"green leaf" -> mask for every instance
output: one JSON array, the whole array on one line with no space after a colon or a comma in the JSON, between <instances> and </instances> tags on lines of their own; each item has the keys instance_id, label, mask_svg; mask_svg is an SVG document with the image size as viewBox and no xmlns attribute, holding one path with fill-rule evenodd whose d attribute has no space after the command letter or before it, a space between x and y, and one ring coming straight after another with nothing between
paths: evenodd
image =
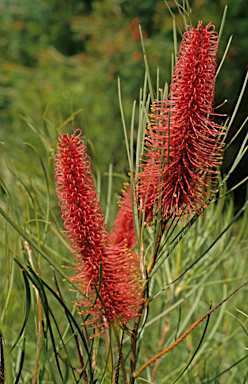
<instances>
[{"instance_id":1,"label":"green leaf","mask_svg":"<svg viewBox=\"0 0 248 384\"><path fill-rule=\"evenodd\" d=\"M228 6L226 5L224 9L224 10L221 22L219 33L218 32L219 38L219 42L221 39L222 35L226 19L227 9Z\"/></svg>"},{"instance_id":2,"label":"green leaf","mask_svg":"<svg viewBox=\"0 0 248 384\"><path fill-rule=\"evenodd\" d=\"M248 337L248 330L241 320L236 316L227 311L226 312L237 320L242 328Z\"/></svg>"},{"instance_id":3,"label":"green leaf","mask_svg":"<svg viewBox=\"0 0 248 384\"><path fill-rule=\"evenodd\" d=\"M200 340L192 356L187 363L185 367L173 383L174 384L175 384L188 368L191 363L196 355L202 343L207 330L210 318L210 314L207 318L205 326ZM209 311L212 307L212 304L211 302L209 309Z\"/></svg>"},{"instance_id":4,"label":"green leaf","mask_svg":"<svg viewBox=\"0 0 248 384\"><path fill-rule=\"evenodd\" d=\"M227 372L231 370L232 368L236 366L243 361L248 357L248 353L247 355L240 359L236 362L230 366L230 367L223 371L219 374L213 378L206 382L208 383L205 384L211 384L209 383L215 382L216 384L216 379L217 379Z\"/></svg>"},{"instance_id":5,"label":"green leaf","mask_svg":"<svg viewBox=\"0 0 248 384\"><path fill-rule=\"evenodd\" d=\"M23 323L16 339L10 350L7 354L6 357L11 353L19 341L24 332L29 316L30 312L31 302L31 295L29 283L24 270L17 260L15 260L16 262L22 270L23 280L24 278L26 296L25 297L25 311L24 316Z\"/></svg>"},{"instance_id":6,"label":"green leaf","mask_svg":"<svg viewBox=\"0 0 248 384\"><path fill-rule=\"evenodd\" d=\"M112 186L112 179L113 175L112 173L113 169L113 165L111 164L109 164L108 181L108 187L107 200L105 216L105 224L107 225L109 215L109 211L111 202Z\"/></svg>"},{"instance_id":7,"label":"green leaf","mask_svg":"<svg viewBox=\"0 0 248 384\"><path fill-rule=\"evenodd\" d=\"M32 275L28 274L29 279L30 279L35 286L39 293L40 299L41 299L42 305L46 318L47 324L49 331L54 353L57 366L61 379L63 380L63 377L58 358L58 354L57 353L55 339L53 331L50 320L50 313L52 316L52 312L50 307L42 284L37 274L29 267L29 271Z\"/></svg>"},{"instance_id":8,"label":"green leaf","mask_svg":"<svg viewBox=\"0 0 248 384\"><path fill-rule=\"evenodd\" d=\"M49 222L50 205L50 201L49 184L48 177L46 169L40 153L37 149L36 147L29 143L23 143L31 147L35 152L37 154L41 164L45 179L46 184L47 198L47 203L46 216L45 221L46 219L44 233L42 241L42 245L44 245L45 240L48 228ZM37 235L38 233L38 226L37 228Z\"/></svg>"},{"instance_id":9,"label":"green leaf","mask_svg":"<svg viewBox=\"0 0 248 384\"><path fill-rule=\"evenodd\" d=\"M124 132L125 141L126 145L127 154L129 165L129 169L131 169L131 165L130 152L129 145L128 141L127 132L124 115L122 104L121 91L120 83L120 79L118 76L118 91L119 103L121 115L123 128Z\"/></svg>"},{"instance_id":10,"label":"green leaf","mask_svg":"<svg viewBox=\"0 0 248 384\"><path fill-rule=\"evenodd\" d=\"M26 336L24 333L23 338L23 340L21 353L18 370L17 369L17 374L14 384L18 384L21 374L23 368L25 353L25 346Z\"/></svg>"},{"instance_id":11,"label":"green leaf","mask_svg":"<svg viewBox=\"0 0 248 384\"><path fill-rule=\"evenodd\" d=\"M143 38L142 29L140 25L139 26L139 27L141 43L143 54L144 59L145 67L147 73L148 83L151 99L152 103L153 103L156 97L156 96L150 73L147 57L145 49L145 46Z\"/></svg>"}]
</instances>

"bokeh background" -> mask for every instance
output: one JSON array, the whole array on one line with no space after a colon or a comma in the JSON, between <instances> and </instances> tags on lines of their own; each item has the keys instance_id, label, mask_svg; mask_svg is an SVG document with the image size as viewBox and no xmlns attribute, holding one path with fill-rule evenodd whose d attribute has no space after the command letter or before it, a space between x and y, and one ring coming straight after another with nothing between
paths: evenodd
<instances>
[{"instance_id":1,"label":"bokeh background","mask_svg":"<svg viewBox=\"0 0 248 384\"><path fill-rule=\"evenodd\" d=\"M58 126L72 113L82 108L81 112L76 115L73 125L63 128L71 133L75 128L81 128L86 139L93 143L94 149L89 146L93 170L99 163L105 185L104 175L107 171L109 162L113 163L115 173L127 175L128 171L126 153L117 92L117 76L121 79L123 103L128 126L130 122L133 100L139 98L139 90L143 83L144 67L138 25L141 23L153 82L156 83L157 65L160 69L160 86L170 79L171 52L173 48L172 19L164 1L160 0L26 0L0 0L0 119L1 141L6 144L0 147L6 162L22 157L22 168L25 161L25 153L33 150L22 144L30 141L39 148L41 144L25 121L26 117L41 129L45 121L44 116ZM248 68L248 0L230 0L228 6L227 18L219 52L220 60L230 35L234 35L231 47L216 85L216 105L221 104L226 98L229 102L219 111L230 114L238 97L245 74ZM196 0L190 2L192 9L192 22L195 27L198 20L203 20L204 25L211 21L215 24L218 32L226 1L222 0ZM246 92L240 109L229 136L229 141L235 133L244 119L247 112L248 92ZM227 172L245 133L245 131L225 154L223 172ZM230 179L229 188L247 176L247 156L241 163L234 176ZM245 184L236 191L235 200L237 210L244 200ZM122 178L114 177L114 188L118 194L122 183ZM173 1L168 1L171 8L177 13L176 7Z\"/></svg>"}]
</instances>

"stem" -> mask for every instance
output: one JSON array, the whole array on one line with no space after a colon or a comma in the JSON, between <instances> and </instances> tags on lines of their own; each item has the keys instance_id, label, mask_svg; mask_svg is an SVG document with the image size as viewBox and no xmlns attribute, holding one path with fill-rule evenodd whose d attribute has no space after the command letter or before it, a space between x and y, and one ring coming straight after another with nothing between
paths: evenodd
<instances>
[{"instance_id":1,"label":"stem","mask_svg":"<svg viewBox=\"0 0 248 384\"><path fill-rule=\"evenodd\" d=\"M139 315L136 318L135 323L131 336L131 344L130 363L130 377L129 384L133 384L135 379L134 372L135 374L136 358L136 352L137 338L138 330L142 312L143 312L144 306L144 302L140 305L139 312L138 310ZM143 290L142 295L142 299L144 299L145 294L145 290Z\"/></svg>"},{"instance_id":2,"label":"stem","mask_svg":"<svg viewBox=\"0 0 248 384\"><path fill-rule=\"evenodd\" d=\"M116 369L115 378L114 384L118 384L119 374L119 367L121 362L121 364L123 375L123 379L125 384L128 384L127 379L126 371L124 361L122 350L123 341L124 335L124 330L122 334L121 344L120 342L117 330L114 325L114 327L113 328L115 337L117 342L119 352L119 356Z\"/></svg>"},{"instance_id":3,"label":"stem","mask_svg":"<svg viewBox=\"0 0 248 384\"><path fill-rule=\"evenodd\" d=\"M147 270L148 278L152 272L157 260L158 254L158 252L160 244L165 227L165 220L163 220L160 226L159 231L158 237L155 250L154 253L154 255L151 260L148 266Z\"/></svg>"}]
</instances>

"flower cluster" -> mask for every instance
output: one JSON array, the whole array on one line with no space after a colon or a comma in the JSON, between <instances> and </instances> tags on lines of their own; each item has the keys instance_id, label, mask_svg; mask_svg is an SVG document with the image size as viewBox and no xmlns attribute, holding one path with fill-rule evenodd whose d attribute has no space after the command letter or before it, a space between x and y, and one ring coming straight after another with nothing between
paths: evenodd
<instances>
[{"instance_id":1,"label":"flower cluster","mask_svg":"<svg viewBox=\"0 0 248 384\"><path fill-rule=\"evenodd\" d=\"M140 198L145 201L147 206L161 208L162 214L165 219L176 215L180 216L185 213L186 217L194 212L200 213L200 208L205 206L205 198L210 196L211 192L209 188L213 183L218 173L216 169L221 162L221 156L222 144L218 139L224 128L213 122L214 110L214 95L216 60L218 45L218 36L211 22L204 29L201 21L199 23L199 30L191 26L187 26L180 47L168 98L154 103L152 107L151 121L147 131L145 142L145 157L139 177L140 181L139 190Z\"/></svg>"},{"instance_id":2,"label":"flower cluster","mask_svg":"<svg viewBox=\"0 0 248 384\"><path fill-rule=\"evenodd\" d=\"M55 156L55 164L56 190L68 239L75 255L77 274L71 279L79 283L90 299L83 298L77 304L81 306L92 307L88 310L83 309L82 313L94 315L92 322L96 328L104 325L126 323L136 316L140 302L140 283L137 269L124 241L115 245L110 242L104 219L93 182L91 173L90 160L86 152L86 147L80 137L82 131L78 130L70 138L67 133L60 135L57 146L58 150ZM102 276L99 275L102 268ZM99 288L99 280L101 280L101 284Z\"/></svg>"}]
</instances>

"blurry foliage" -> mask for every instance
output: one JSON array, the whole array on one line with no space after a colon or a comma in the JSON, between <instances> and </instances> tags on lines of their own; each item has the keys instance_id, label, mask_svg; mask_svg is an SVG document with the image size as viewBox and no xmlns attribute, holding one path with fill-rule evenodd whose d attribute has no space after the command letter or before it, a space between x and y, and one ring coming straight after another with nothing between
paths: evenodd
<instances>
[{"instance_id":1,"label":"blurry foliage","mask_svg":"<svg viewBox=\"0 0 248 384\"><path fill-rule=\"evenodd\" d=\"M73 127L80 127L87 138L93 142L101 163L101 171L106 172L109 162L114 163L114 172L128 172L117 94L117 76L120 76L125 114L130 120L132 99L138 99L139 88L143 81L144 67L138 25L142 26L152 77L156 84L157 65L160 69L160 84L170 80L170 67L171 57L167 53L173 50L172 33L172 19L163 0L138 0L134 1L116 0L93 1L23 0L4 1L0 2L0 66L0 107L1 141L8 142L20 148L23 141L29 141L31 132L19 115L28 116L38 124L41 120L37 113L42 114L49 105L48 117L58 123L68 117L72 111L83 108L82 112L77 116ZM238 95L247 64L248 39L247 32L248 5L246 0L231 0L229 4L226 24L220 47L220 58L231 33L234 38L225 63L217 81L216 94L216 105L221 104L226 97L229 103L220 110L229 113ZM225 1L197 0L191 2L193 10L192 19L194 26L199 18L205 24L212 20L219 30L220 16L223 12ZM247 97L246 92L234 130L243 119ZM225 172L234 154L227 151L227 158L224 168ZM237 182L243 177L241 164L240 171L236 173ZM20 149L15 152L18 158L25 149ZM170 6L176 11L174 1L169 1ZM117 191L122 182L115 179L114 183L118 185ZM178 14L176 21L180 22Z\"/></svg>"}]
</instances>

